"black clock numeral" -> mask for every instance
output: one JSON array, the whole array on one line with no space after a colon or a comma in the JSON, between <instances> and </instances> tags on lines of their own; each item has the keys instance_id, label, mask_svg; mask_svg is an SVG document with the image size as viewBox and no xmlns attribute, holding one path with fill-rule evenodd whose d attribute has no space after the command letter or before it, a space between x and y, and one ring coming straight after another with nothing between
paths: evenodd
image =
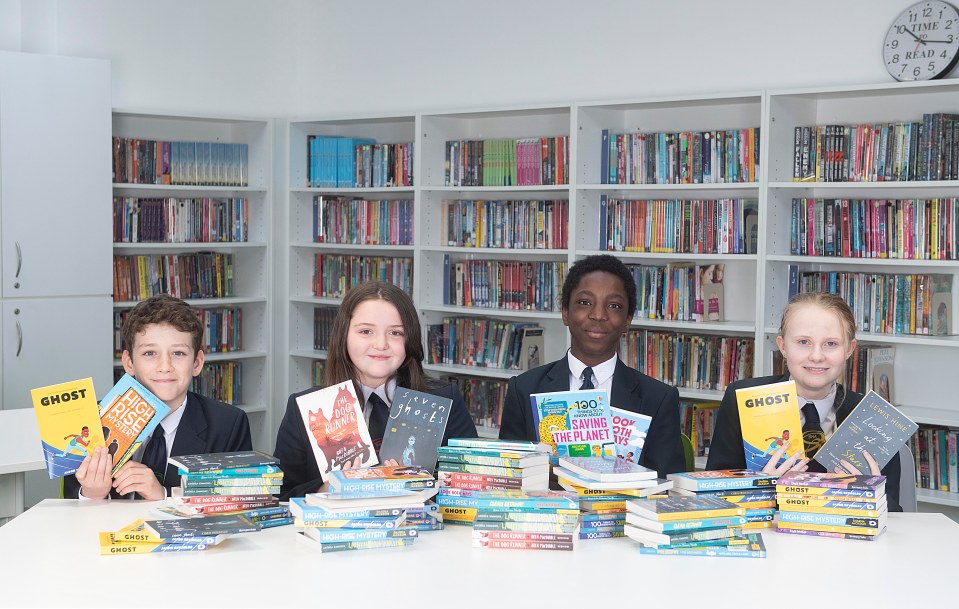
<instances>
[{"instance_id":1,"label":"black clock numeral","mask_svg":"<svg viewBox=\"0 0 959 609\"><path fill-rule=\"evenodd\" d=\"M899 62L899 56L898 54L894 54L891 61L892 61L893 64L895 64Z\"/></svg>"},{"instance_id":2,"label":"black clock numeral","mask_svg":"<svg viewBox=\"0 0 959 609\"><path fill-rule=\"evenodd\" d=\"M928 71L933 72L935 71L935 63L933 62L929 62L928 67Z\"/></svg>"},{"instance_id":3,"label":"black clock numeral","mask_svg":"<svg viewBox=\"0 0 959 609\"><path fill-rule=\"evenodd\" d=\"M921 71L919 67L918 66L913 70L913 74L915 77L919 77L921 73Z\"/></svg>"},{"instance_id":4,"label":"black clock numeral","mask_svg":"<svg viewBox=\"0 0 959 609\"><path fill-rule=\"evenodd\" d=\"M932 9L930 7L926 7L923 11L923 16L924 18L928 18L930 17L932 13Z\"/></svg>"},{"instance_id":5,"label":"black clock numeral","mask_svg":"<svg viewBox=\"0 0 959 609\"><path fill-rule=\"evenodd\" d=\"M898 39L894 39L890 44L890 47L893 49L897 49L899 45L899 43Z\"/></svg>"}]
</instances>

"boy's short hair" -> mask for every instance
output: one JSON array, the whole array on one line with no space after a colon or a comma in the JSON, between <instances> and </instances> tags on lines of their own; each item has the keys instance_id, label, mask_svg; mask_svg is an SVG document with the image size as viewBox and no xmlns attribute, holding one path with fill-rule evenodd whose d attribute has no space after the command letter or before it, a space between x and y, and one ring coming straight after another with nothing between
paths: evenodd
<instances>
[{"instance_id":1,"label":"boy's short hair","mask_svg":"<svg viewBox=\"0 0 959 609\"><path fill-rule=\"evenodd\" d=\"M586 257L575 262L570 268L562 289L562 308L568 311L573 290L577 287L583 276L596 271L606 272L618 277L622 280L627 297L628 318L632 318L635 313L637 305L636 285L634 277L627 266L620 260L612 255L601 254Z\"/></svg>"},{"instance_id":2,"label":"boy's short hair","mask_svg":"<svg viewBox=\"0 0 959 609\"><path fill-rule=\"evenodd\" d=\"M123 339L123 349L132 352L135 341L136 335L145 331L147 326L154 324L168 324L179 331L189 333L192 337L192 344L194 351L194 357L201 349L203 327L195 311L184 301L166 294L159 294L137 304L129 313L123 323L122 333Z\"/></svg>"}]
</instances>

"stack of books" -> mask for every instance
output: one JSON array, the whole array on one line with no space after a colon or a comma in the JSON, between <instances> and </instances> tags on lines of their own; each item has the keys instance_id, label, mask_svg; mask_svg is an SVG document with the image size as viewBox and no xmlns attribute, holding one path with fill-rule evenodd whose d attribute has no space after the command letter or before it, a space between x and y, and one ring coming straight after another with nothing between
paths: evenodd
<instances>
[{"instance_id":1,"label":"stack of books","mask_svg":"<svg viewBox=\"0 0 959 609\"><path fill-rule=\"evenodd\" d=\"M474 547L512 549L562 550L574 550L579 536L579 501L575 493L544 490L531 491L511 490L471 490L450 488L441 496L436 496L441 509L449 508L447 521L473 526L472 538Z\"/></svg>"},{"instance_id":2,"label":"stack of books","mask_svg":"<svg viewBox=\"0 0 959 609\"><path fill-rule=\"evenodd\" d=\"M888 511L885 493L885 476L839 474L835 473L788 472L780 477L776 485L779 508L778 531L784 533L874 541L885 531Z\"/></svg>"},{"instance_id":3,"label":"stack of books","mask_svg":"<svg viewBox=\"0 0 959 609\"><path fill-rule=\"evenodd\" d=\"M745 509L720 497L691 496L628 501L625 534L641 544L640 553L647 554L751 557L765 557L766 550L760 533L743 533L742 526L747 523L744 515Z\"/></svg>"},{"instance_id":4,"label":"stack of books","mask_svg":"<svg viewBox=\"0 0 959 609\"><path fill-rule=\"evenodd\" d=\"M771 528L776 512L776 476L759 471L746 469L744 470L713 470L671 474L667 476L673 483L673 488L669 494L675 496L707 496L718 497L744 508L747 522L742 528L747 530L756 529Z\"/></svg>"},{"instance_id":5,"label":"stack of books","mask_svg":"<svg viewBox=\"0 0 959 609\"><path fill-rule=\"evenodd\" d=\"M294 525L302 537L317 542L320 551L324 552L410 546L422 531L443 529L443 521L436 504L426 502L436 493L435 480L427 469L413 466L381 466L334 471L329 476L330 493L310 493L302 498L291 498L290 509L294 517Z\"/></svg>"},{"instance_id":6,"label":"stack of books","mask_svg":"<svg viewBox=\"0 0 959 609\"><path fill-rule=\"evenodd\" d=\"M233 514L168 520L138 520L114 532L99 532L100 554L105 555L136 554L160 552L198 551L207 549L234 534L259 531L261 527L244 515Z\"/></svg>"},{"instance_id":7,"label":"stack of books","mask_svg":"<svg viewBox=\"0 0 959 609\"><path fill-rule=\"evenodd\" d=\"M549 473L549 447L535 443L472 438L454 438L449 440L449 446L438 448L437 477L440 489L437 498L440 509L447 521L465 524L471 523L475 517L475 510L464 510L458 506L446 504L440 499L446 496L458 496L453 491L463 490L472 491L510 490L517 491L539 491L548 489Z\"/></svg>"},{"instance_id":8,"label":"stack of books","mask_svg":"<svg viewBox=\"0 0 959 609\"><path fill-rule=\"evenodd\" d=\"M553 470L561 487L580 496L580 539L597 539L623 536L626 514L626 501L629 499L664 495L674 485L671 481L657 478L657 472L624 459L615 457L559 457L558 464Z\"/></svg>"},{"instance_id":9,"label":"stack of books","mask_svg":"<svg viewBox=\"0 0 959 609\"><path fill-rule=\"evenodd\" d=\"M283 478L283 474L276 459L270 455L255 451L212 453L170 457L169 462L178 467L181 478L181 487L173 489L173 501L175 509L182 514L201 515L220 513L232 513L258 509L279 507L279 501L274 495L279 494Z\"/></svg>"}]
</instances>

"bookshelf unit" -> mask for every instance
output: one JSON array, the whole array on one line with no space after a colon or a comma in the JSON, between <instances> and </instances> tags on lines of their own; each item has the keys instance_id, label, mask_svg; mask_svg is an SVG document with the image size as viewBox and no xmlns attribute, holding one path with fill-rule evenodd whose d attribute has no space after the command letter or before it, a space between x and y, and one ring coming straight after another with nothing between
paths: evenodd
<instances>
[{"instance_id":1,"label":"bookshelf unit","mask_svg":"<svg viewBox=\"0 0 959 609\"><path fill-rule=\"evenodd\" d=\"M621 101L575 105L576 161L574 194L577 228L599 226L601 198L625 200L683 200L736 199L747 200L756 206L760 219L763 215L760 182L661 184L608 184L602 175L603 131L610 134L676 132L700 132L734 130L761 127L763 112L763 97L761 92L717 96ZM598 253L614 254L628 265L664 265L672 263L725 264L724 289L724 308L726 321L706 322L635 318L631 325L634 329L702 335L743 337L757 341L761 336L756 314L760 292L758 254L708 254L612 251L599 244L599 230L571 230L575 259ZM721 399L723 392L679 387L680 395L686 399L715 401ZM753 374L759 373L758 359L754 358Z\"/></svg>"},{"instance_id":2,"label":"bookshelf unit","mask_svg":"<svg viewBox=\"0 0 959 609\"><path fill-rule=\"evenodd\" d=\"M952 275L952 322L955 329L959 261L809 256L796 256L790 254L790 212L792 198L909 199L959 196L959 181L825 182L793 182L794 127L831 124L853 124L922 121L922 113L951 112L959 111L959 85L954 80L844 88L768 92L768 143L766 240L763 250L762 305L764 329L763 358L766 371L770 366L768 355L774 346L779 317L788 291L790 265L797 265L800 271L849 271L898 274L931 273ZM959 410L946 392L944 381L954 375L959 358L959 336L932 336L859 332L856 337L861 344L891 345L896 348L893 402L917 422L955 427L959 426ZM919 489L918 498L922 502L959 506L959 494Z\"/></svg>"},{"instance_id":3,"label":"bookshelf unit","mask_svg":"<svg viewBox=\"0 0 959 609\"><path fill-rule=\"evenodd\" d=\"M314 309L320 306L337 307L342 299L314 295L313 282L317 255L371 256L397 258L413 258L414 245L381 245L315 242L314 200L320 195L371 200L415 200L413 186L366 188L340 187L313 187L309 185L308 146L309 136L368 138L379 144L409 143L414 141L416 118L410 115L324 120L290 120L288 129L289 173L288 269L289 295L288 391L276 398L282 406L289 394L313 386L312 362L326 359L326 351L314 349ZM418 162L414 145L413 165ZM414 203L414 218L417 211Z\"/></svg>"},{"instance_id":4,"label":"bookshelf unit","mask_svg":"<svg viewBox=\"0 0 959 609\"><path fill-rule=\"evenodd\" d=\"M247 222L246 241L213 241L201 235L201 242L113 242L114 256L189 256L207 252L232 258L233 295L210 298L184 298L190 305L202 309L234 308L240 310L239 349L224 352L210 351L206 353L205 373L218 366L238 364L242 371L239 400L232 401L249 416L254 449L269 450L273 443L272 400L272 296L274 289L272 278L272 243L273 127L271 121L249 118L157 114L120 110L113 110L113 133L115 137L174 142L205 142L223 144L245 144L248 152L247 186L113 183L113 196L143 199L245 199ZM136 300L114 300L115 314L130 309L136 304ZM114 359L116 372L123 370L120 360Z\"/></svg>"}]
</instances>

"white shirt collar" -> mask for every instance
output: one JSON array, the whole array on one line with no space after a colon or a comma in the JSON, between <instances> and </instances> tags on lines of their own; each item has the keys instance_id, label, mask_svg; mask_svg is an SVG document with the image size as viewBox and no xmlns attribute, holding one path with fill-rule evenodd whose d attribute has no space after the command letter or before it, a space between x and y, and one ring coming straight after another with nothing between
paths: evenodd
<instances>
[{"instance_id":1,"label":"white shirt collar","mask_svg":"<svg viewBox=\"0 0 959 609\"><path fill-rule=\"evenodd\" d=\"M618 356L614 354L610 359L597 365L592 367L594 377L595 381L594 385L598 388L605 388L608 392L613 375L615 371ZM568 350L567 357L569 366L571 383L570 390L578 390L582 380L582 374L587 366L572 354L571 350Z\"/></svg>"}]
</instances>

